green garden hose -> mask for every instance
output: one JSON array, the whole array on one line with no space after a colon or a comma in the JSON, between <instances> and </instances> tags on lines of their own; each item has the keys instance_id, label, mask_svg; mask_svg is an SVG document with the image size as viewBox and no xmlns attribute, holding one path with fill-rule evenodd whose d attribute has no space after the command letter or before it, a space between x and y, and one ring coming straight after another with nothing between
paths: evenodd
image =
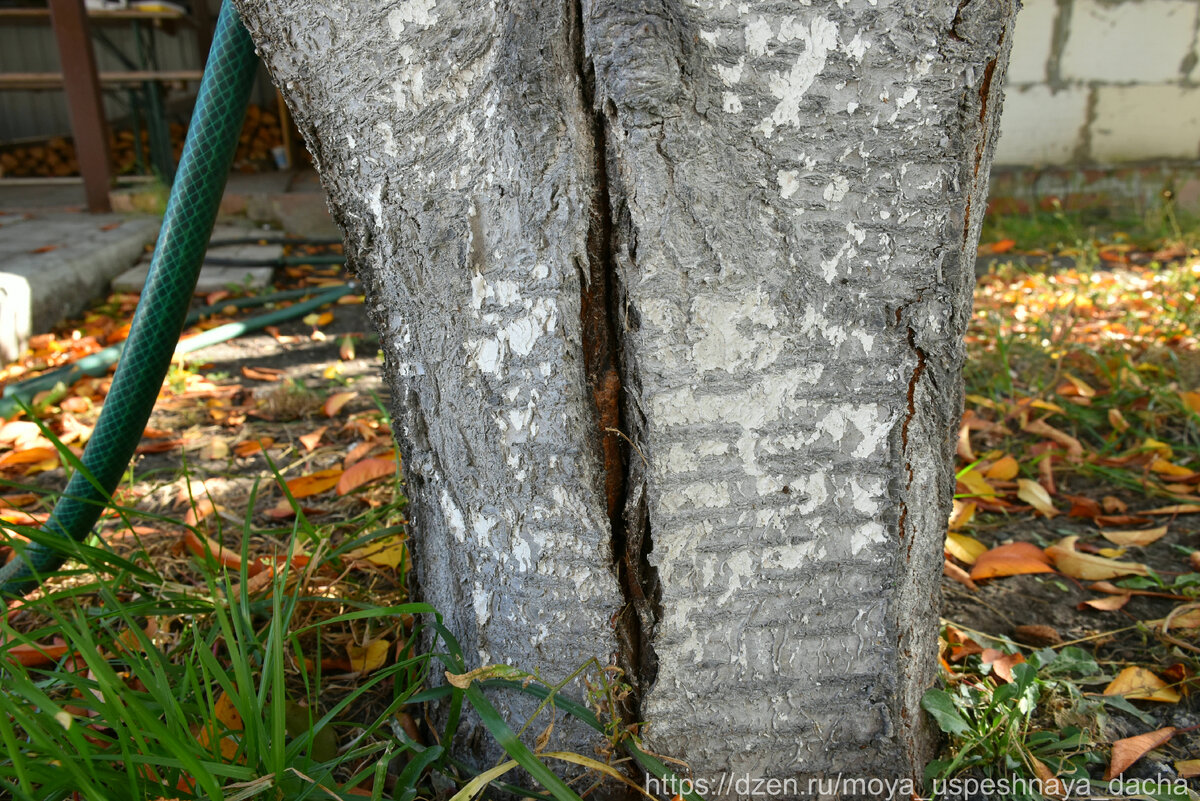
<instances>
[{"instance_id":1,"label":"green garden hose","mask_svg":"<svg viewBox=\"0 0 1200 801\"><path fill-rule=\"evenodd\" d=\"M99 419L81 460L96 485L77 470L42 530L78 542L87 537L118 485L139 442L174 353L193 294L233 158L257 63L252 43L230 1L224 0L189 130L151 264L149 277L131 325L131 332ZM64 559L60 550L37 541L26 546L20 556L0 569L0 594L23 594L38 585L41 577L57 569Z\"/></svg>"}]
</instances>

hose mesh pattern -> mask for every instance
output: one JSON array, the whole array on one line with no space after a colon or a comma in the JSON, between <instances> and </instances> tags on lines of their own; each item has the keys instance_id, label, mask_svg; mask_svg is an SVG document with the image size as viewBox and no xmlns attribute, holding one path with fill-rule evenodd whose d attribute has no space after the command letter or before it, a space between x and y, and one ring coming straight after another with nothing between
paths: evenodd
<instances>
[{"instance_id":1,"label":"hose mesh pattern","mask_svg":"<svg viewBox=\"0 0 1200 801\"><path fill-rule=\"evenodd\" d=\"M230 1L224 0L189 130L153 256L147 282L132 322L130 334L100 417L81 460L92 480L77 470L42 530L77 541L85 540L118 485L132 457L157 398L185 320L231 166L257 64L253 45ZM37 585L40 576L59 568L64 558L59 550L36 541L25 548L23 555L0 568L0 593L23 594Z\"/></svg>"}]
</instances>

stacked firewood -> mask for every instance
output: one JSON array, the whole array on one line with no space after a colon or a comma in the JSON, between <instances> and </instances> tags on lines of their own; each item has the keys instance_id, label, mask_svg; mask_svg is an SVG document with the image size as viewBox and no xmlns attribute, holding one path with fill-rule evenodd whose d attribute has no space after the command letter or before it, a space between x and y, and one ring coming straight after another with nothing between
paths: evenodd
<instances>
[{"instance_id":1,"label":"stacked firewood","mask_svg":"<svg viewBox=\"0 0 1200 801\"><path fill-rule=\"evenodd\" d=\"M0 176L15 177L63 177L79 175L79 166L73 143L67 138L55 137L38 143L0 147ZM240 137L233 167L241 172L256 172L275 168L272 150L282 145L283 136L278 115L255 105L249 105ZM111 166L114 173L119 175L139 172L137 138L131 129L120 129L111 133L109 139ZM168 130L174 159L177 163L182 151L186 130L182 124L170 123ZM149 136L144 127L140 132L143 169L150 169Z\"/></svg>"}]
</instances>

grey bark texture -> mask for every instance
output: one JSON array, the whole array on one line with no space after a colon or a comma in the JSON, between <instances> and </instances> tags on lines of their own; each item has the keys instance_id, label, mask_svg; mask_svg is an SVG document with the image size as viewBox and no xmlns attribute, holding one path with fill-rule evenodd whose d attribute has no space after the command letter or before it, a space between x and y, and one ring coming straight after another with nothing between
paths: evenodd
<instances>
[{"instance_id":1,"label":"grey bark texture","mask_svg":"<svg viewBox=\"0 0 1200 801\"><path fill-rule=\"evenodd\" d=\"M238 0L240 8L314 155L380 332L411 502L420 590L480 664L505 661L558 680L591 658L627 668L650 750L687 761L697 779L722 774L799 779L837 774L899 778L918 774L930 742L917 705L934 672L942 539L953 488L952 434L961 406L962 335L970 314L973 265L1016 0L656 0L535 2L531 0ZM591 751L585 734L569 729L565 746Z\"/></svg>"}]
</instances>

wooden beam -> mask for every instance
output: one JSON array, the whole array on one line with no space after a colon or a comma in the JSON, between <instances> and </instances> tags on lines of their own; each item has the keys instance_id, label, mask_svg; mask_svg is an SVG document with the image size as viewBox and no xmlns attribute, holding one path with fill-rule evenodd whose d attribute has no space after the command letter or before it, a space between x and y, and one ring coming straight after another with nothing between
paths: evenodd
<instances>
[{"instance_id":1,"label":"wooden beam","mask_svg":"<svg viewBox=\"0 0 1200 801\"><path fill-rule=\"evenodd\" d=\"M67 76L65 87L75 147L84 183L89 211L99 213L112 211L109 199L110 179L108 133L84 0L49 0L52 23L57 42L63 74Z\"/></svg>"}]
</instances>

